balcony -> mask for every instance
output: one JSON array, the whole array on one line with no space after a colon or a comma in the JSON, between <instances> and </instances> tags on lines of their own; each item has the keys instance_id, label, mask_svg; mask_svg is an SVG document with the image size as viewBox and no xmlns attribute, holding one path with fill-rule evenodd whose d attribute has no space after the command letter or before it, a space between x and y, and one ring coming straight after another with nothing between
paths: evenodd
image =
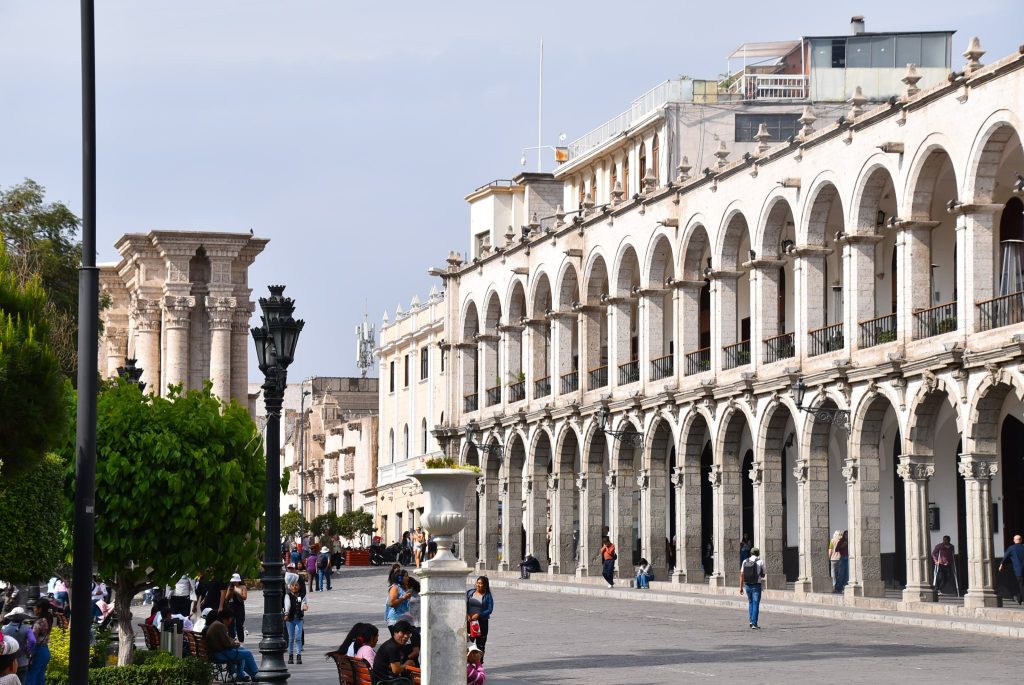
<instances>
[{"instance_id":1,"label":"balcony","mask_svg":"<svg viewBox=\"0 0 1024 685\"><path fill-rule=\"evenodd\" d=\"M794 333L786 333L770 338L764 339L764 363L768 364L791 358L795 356L795 337Z\"/></svg>"},{"instance_id":2,"label":"balcony","mask_svg":"<svg viewBox=\"0 0 1024 685\"><path fill-rule=\"evenodd\" d=\"M810 345L807 356L815 356L844 349L844 344L843 323L837 323L813 330L808 333Z\"/></svg>"},{"instance_id":3,"label":"balcony","mask_svg":"<svg viewBox=\"0 0 1024 685\"><path fill-rule=\"evenodd\" d=\"M704 348L690 353L686 354L686 362L685 375L689 376L711 370L710 348Z\"/></svg>"},{"instance_id":4,"label":"balcony","mask_svg":"<svg viewBox=\"0 0 1024 685\"><path fill-rule=\"evenodd\" d=\"M859 344L860 348L868 348L877 345L895 341L897 337L896 322L896 315L893 313L860 322L860 340Z\"/></svg>"},{"instance_id":5,"label":"balcony","mask_svg":"<svg viewBox=\"0 0 1024 685\"><path fill-rule=\"evenodd\" d=\"M957 310L957 302L953 301L926 309L919 310L914 312L914 324L913 339L918 340L954 331L958 329Z\"/></svg>"},{"instance_id":6,"label":"balcony","mask_svg":"<svg viewBox=\"0 0 1024 685\"><path fill-rule=\"evenodd\" d=\"M578 371L573 371L566 374L561 375L560 380L560 394L566 394L577 391L579 387L579 376Z\"/></svg>"},{"instance_id":7,"label":"balcony","mask_svg":"<svg viewBox=\"0 0 1024 685\"><path fill-rule=\"evenodd\" d=\"M984 331L1020 323L1024 320L1024 292L1018 292L976 303L978 314L978 331Z\"/></svg>"},{"instance_id":8,"label":"balcony","mask_svg":"<svg viewBox=\"0 0 1024 685\"><path fill-rule=\"evenodd\" d=\"M519 381L508 386L508 400L511 404L525 400L525 381Z\"/></svg>"},{"instance_id":9,"label":"balcony","mask_svg":"<svg viewBox=\"0 0 1024 685\"><path fill-rule=\"evenodd\" d=\"M473 393L464 396L464 412L470 412L477 411L479 407L478 398L478 393Z\"/></svg>"},{"instance_id":10,"label":"balcony","mask_svg":"<svg viewBox=\"0 0 1024 685\"><path fill-rule=\"evenodd\" d=\"M639 381L639 363L636 359L635 360L619 365L618 369L619 373L618 378L618 385L624 385L634 383Z\"/></svg>"},{"instance_id":11,"label":"balcony","mask_svg":"<svg viewBox=\"0 0 1024 685\"><path fill-rule=\"evenodd\" d=\"M534 385L534 398L539 398L549 396L551 393L551 381L550 376L535 380Z\"/></svg>"},{"instance_id":12,"label":"balcony","mask_svg":"<svg viewBox=\"0 0 1024 685\"><path fill-rule=\"evenodd\" d=\"M486 389L486 406L492 406L501 403L501 386L499 385Z\"/></svg>"},{"instance_id":13,"label":"balcony","mask_svg":"<svg viewBox=\"0 0 1024 685\"><path fill-rule=\"evenodd\" d=\"M723 365L726 370L749 364L751 360L750 347L750 341L746 340L727 346L723 347Z\"/></svg>"},{"instance_id":14,"label":"balcony","mask_svg":"<svg viewBox=\"0 0 1024 685\"><path fill-rule=\"evenodd\" d=\"M588 373L588 390L593 390L608 386L608 367L606 365L591 369Z\"/></svg>"},{"instance_id":15,"label":"balcony","mask_svg":"<svg viewBox=\"0 0 1024 685\"><path fill-rule=\"evenodd\" d=\"M673 356L669 355L655 359L651 361L651 380L659 380L673 375L674 369Z\"/></svg>"}]
</instances>

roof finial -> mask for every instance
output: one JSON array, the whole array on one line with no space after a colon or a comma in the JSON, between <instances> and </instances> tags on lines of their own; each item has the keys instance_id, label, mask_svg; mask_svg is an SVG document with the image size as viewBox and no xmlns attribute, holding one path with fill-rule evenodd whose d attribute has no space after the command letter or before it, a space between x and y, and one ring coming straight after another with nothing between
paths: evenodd
<instances>
[{"instance_id":1,"label":"roof finial","mask_svg":"<svg viewBox=\"0 0 1024 685\"><path fill-rule=\"evenodd\" d=\"M754 137L758 142L756 150L757 154L760 155L766 152L769 148L768 140L772 137L768 131L765 123L761 122L759 125L758 130Z\"/></svg>"},{"instance_id":2,"label":"roof finial","mask_svg":"<svg viewBox=\"0 0 1024 685\"><path fill-rule=\"evenodd\" d=\"M917 71L917 65L909 62L906 66L906 71L901 81L906 85L903 97L907 101L921 91L917 86L922 77Z\"/></svg>"},{"instance_id":3,"label":"roof finial","mask_svg":"<svg viewBox=\"0 0 1024 685\"><path fill-rule=\"evenodd\" d=\"M725 167L728 163L726 159L730 153L726 146L725 141L721 140L718 148L713 154L718 158L717 167L720 169Z\"/></svg>"},{"instance_id":4,"label":"roof finial","mask_svg":"<svg viewBox=\"0 0 1024 685\"><path fill-rule=\"evenodd\" d=\"M863 105L867 102L867 98L864 95L861 86L857 84L849 101L851 108L849 114L849 119L854 120L863 114Z\"/></svg>"},{"instance_id":5,"label":"roof finial","mask_svg":"<svg viewBox=\"0 0 1024 685\"><path fill-rule=\"evenodd\" d=\"M964 67L965 75L969 76L982 67L980 59L986 51L981 48L979 37L975 36L970 39L969 44L963 55L967 61Z\"/></svg>"},{"instance_id":6,"label":"roof finial","mask_svg":"<svg viewBox=\"0 0 1024 685\"><path fill-rule=\"evenodd\" d=\"M813 125L817 119L812 112L809 105L804 107L803 113L798 120L802 127L800 133L800 139L806 139L814 132Z\"/></svg>"},{"instance_id":7,"label":"roof finial","mask_svg":"<svg viewBox=\"0 0 1024 685\"><path fill-rule=\"evenodd\" d=\"M679 183L683 183L690 178L689 173L693 166L689 162L687 156L684 155L680 163L677 168L678 173L677 180Z\"/></svg>"}]
</instances>

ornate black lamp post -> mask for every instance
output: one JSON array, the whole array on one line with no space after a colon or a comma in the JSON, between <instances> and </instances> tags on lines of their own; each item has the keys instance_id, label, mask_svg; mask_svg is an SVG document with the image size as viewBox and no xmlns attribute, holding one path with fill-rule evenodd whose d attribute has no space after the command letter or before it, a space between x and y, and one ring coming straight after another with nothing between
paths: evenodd
<instances>
[{"instance_id":1,"label":"ornate black lamp post","mask_svg":"<svg viewBox=\"0 0 1024 685\"><path fill-rule=\"evenodd\" d=\"M267 412L266 447L265 527L266 533L262 583L263 587L264 609L261 640L259 645L262 661L256 680L260 682L286 682L289 676L283 657L287 646L281 609L283 592L282 564L280 554L280 417L287 380L287 368L294 359L294 353L304 321L293 319L294 301L283 296L284 286L268 286L272 297L259 299L263 314L261 327L251 329L260 370L266 377L262 387Z\"/></svg>"},{"instance_id":2,"label":"ornate black lamp post","mask_svg":"<svg viewBox=\"0 0 1024 685\"><path fill-rule=\"evenodd\" d=\"M606 428L610 417L610 409L606 406L602 406L596 415L597 423L597 430L620 441L624 444L635 448L643 445L643 436L634 430L617 431Z\"/></svg>"},{"instance_id":3,"label":"ornate black lamp post","mask_svg":"<svg viewBox=\"0 0 1024 685\"><path fill-rule=\"evenodd\" d=\"M466 437L467 443L475 447L478 452L485 453L493 453L500 458L502 454L503 449L501 445L497 443L481 443L479 444L474 441L474 435L480 432L478 422L472 421L467 426ZM482 435L481 437L487 437Z\"/></svg>"},{"instance_id":4,"label":"ornate black lamp post","mask_svg":"<svg viewBox=\"0 0 1024 685\"><path fill-rule=\"evenodd\" d=\"M141 376L145 369L137 367L137 359L133 358L125 358L125 366L117 368L118 376L139 387L140 391L144 391L147 384L141 381Z\"/></svg>"},{"instance_id":5,"label":"ornate black lamp post","mask_svg":"<svg viewBox=\"0 0 1024 685\"><path fill-rule=\"evenodd\" d=\"M803 402L805 398L807 387L801 378L797 378L792 385L791 389L793 397L798 409L814 415L816 421L824 423L831 423L840 428L844 429L848 427L850 420L850 411L837 408L819 408L815 409L803 406Z\"/></svg>"}]
</instances>

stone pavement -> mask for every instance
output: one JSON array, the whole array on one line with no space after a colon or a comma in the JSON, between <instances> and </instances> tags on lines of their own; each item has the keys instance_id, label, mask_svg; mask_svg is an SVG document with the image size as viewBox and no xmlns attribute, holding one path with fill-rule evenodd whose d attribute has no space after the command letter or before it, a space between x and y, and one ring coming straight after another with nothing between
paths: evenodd
<instances>
[{"instance_id":1,"label":"stone pavement","mask_svg":"<svg viewBox=\"0 0 1024 685\"><path fill-rule=\"evenodd\" d=\"M759 683L817 683L838 679L845 683L924 682L938 678L941 683L953 683L1012 678L1017 671L1020 643L1013 639L855 619L826 607L804 606L823 615L809 615L785 610L777 601L762 602L761 632L747 628L746 605L739 596L699 597L700 602L681 602L664 592L588 587L554 592L541 584L494 579L495 608L488 648L488 683L495 685L565 683L612 684L642 683L674 685L685 682L756 678ZM324 659L324 653L336 647L354 621L373 622L381 628L382 640L388 636L383 618L386 568L344 569L336 575L332 592L311 593L311 609L306 619L305 664L293 666L290 682L311 685L338 683L334 663ZM253 592L248 603L251 634L246 645L254 651L258 644L260 594Z\"/></svg>"}]
</instances>

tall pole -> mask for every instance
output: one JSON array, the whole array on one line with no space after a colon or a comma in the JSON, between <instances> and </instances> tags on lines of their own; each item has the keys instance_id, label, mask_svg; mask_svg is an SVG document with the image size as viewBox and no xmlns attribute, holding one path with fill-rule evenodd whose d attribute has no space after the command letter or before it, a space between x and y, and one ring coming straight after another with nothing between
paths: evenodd
<instances>
[{"instance_id":1,"label":"tall pole","mask_svg":"<svg viewBox=\"0 0 1024 685\"><path fill-rule=\"evenodd\" d=\"M76 443L76 475L74 510L71 639L69 657L69 682L73 685L87 685L92 616L91 591L95 513L96 421L98 367L98 324L99 272L96 266L96 164L94 0L81 0L82 123L83 163L82 254L79 272L78 335L78 387Z\"/></svg>"},{"instance_id":2,"label":"tall pole","mask_svg":"<svg viewBox=\"0 0 1024 685\"><path fill-rule=\"evenodd\" d=\"M287 371L275 365L268 370L263 388L268 420L267 425L265 503L265 528L266 532L262 582L264 604L262 624L262 638L259 644L262 660L256 680L261 682L285 683L289 676L283 657L287 644L284 634L284 625L281 610L283 598L283 581L280 548L280 422Z\"/></svg>"},{"instance_id":3,"label":"tall pole","mask_svg":"<svg viewBox=\"0 0 1024 685\"><path fill-rule=\"evenodd\" d=\"M542 172L542 118L543 96L543 39L541 39L540 44L539 75L538 113L537 152L537 173Z\"/></svg>"}]
</instances>

